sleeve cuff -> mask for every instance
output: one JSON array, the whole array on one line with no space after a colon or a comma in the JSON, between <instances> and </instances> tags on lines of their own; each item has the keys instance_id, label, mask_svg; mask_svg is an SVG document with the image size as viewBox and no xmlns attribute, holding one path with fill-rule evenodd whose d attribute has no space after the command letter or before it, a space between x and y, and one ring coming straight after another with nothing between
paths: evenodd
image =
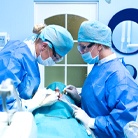
<instances>
[{"instance_id":1,"label":"sleeve cuff","mask_svg":"<svg viewBox=\"0 0 138 138\"><path fill-rule=\"evenodd\" d=\"M36 107L34 103L33 104L32 99L28 100L26 100L22 99L22 106L25 111L27 111L31 112L36 109Z\"/></svg>"},{"instance_id":2,"label":"sleeve cuff","mask_svg":"<svg viewBox=\"0 0 138 138\"><path fill-rule=\"evenodd\" d=\"M89 128L94 129L95 118L90 118L88 125Z\"/></svg>"}]
</instances>

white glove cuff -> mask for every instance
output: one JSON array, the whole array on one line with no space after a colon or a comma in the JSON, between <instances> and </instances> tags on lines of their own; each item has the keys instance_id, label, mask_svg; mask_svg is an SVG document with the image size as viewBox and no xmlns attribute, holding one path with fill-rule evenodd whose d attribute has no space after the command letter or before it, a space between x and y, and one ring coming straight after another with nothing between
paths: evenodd
<instances>
[{"instance_id":1,"label":"white glove cuff","mask_svg":"<svg viewBox=\"0 0 138 138\"><path fill-rule=\"evenodd\" d=\"M26 100L22 99L22 105L23 109L25 109L27 111L31 112L37 108L37 107L33 101L31 100L33 99Z\"/></svg>"},{"instance_id":2,"label":"white glove cuff","mask_svg":"<svg viewBox=\"0 0 138 138\"><path fill-rule=\"evenodd\" d=\"M88 127L92 129L94 129L95 118L90 118L89 120Z\"/></svg>"}]
</instances>

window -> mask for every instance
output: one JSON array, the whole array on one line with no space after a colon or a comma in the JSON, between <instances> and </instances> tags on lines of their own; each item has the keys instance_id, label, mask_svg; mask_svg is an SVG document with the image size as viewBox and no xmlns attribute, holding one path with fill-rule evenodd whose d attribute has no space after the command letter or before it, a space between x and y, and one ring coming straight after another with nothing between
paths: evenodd
<instances>
[{"instance_id":1,"label":"window","mask_svg":"<svg viewBox=\"0 0 138 138\"><path fill-rule=\"evenodd\" d=\"M58 81L62 82L67 85L71 84L79 88L81 88L86 77L90 70L92 66L89 65L83 62L82 58L77 49L77 44L78 30L81 23L86 20L90 19L97 19L97 15L98 15L97 11L97 7L98 7L96 2L90 2L88 3L35 3L35 15L34 13L35 19L35 23L44 23L48 25L51 24L55 24L60 25L68 29L68 31L72 34L74 41L74 46L72 50L66 55L63 61L51 67L44 67L40 65L41 78L42 80L40 87L48 86L51 82ZM84 13L84 9L86 9L85 11Z\"/></svg>"}]
</instances>

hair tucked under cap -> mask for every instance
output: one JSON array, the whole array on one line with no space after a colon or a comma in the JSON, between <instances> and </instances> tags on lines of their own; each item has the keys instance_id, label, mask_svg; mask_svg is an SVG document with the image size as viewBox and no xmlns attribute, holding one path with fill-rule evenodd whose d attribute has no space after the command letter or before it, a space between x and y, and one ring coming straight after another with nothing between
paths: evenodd
<instances>
[{"instance_id":1,"label":"hair tucked under cap","mask_svg":"<svg viewBox=\"0 0 138 138\"><path fill-rule=\"evenodd\" d=\"M33 28L33 33L38 34L40 34L45 27L47 25L43 24L36 24Z\"/></svg>"},{"instance_id":2,"label":"hair tucked under cap","mask_svg":"<svg viewBox=\"0 0 138 138\"><path fill-rule=\"evenodd\" d=\"M106 25L98 21L84 21L81 25L79 29L78 36L78 42L91 42L105 45L106 46L111 47L111 29Z\"/></svg>"},{"instance_id":3,"label":"hair tucked under cap","mask_svg":"<svg viewBox=\"0 0 138 138\"><path fill-rule=\"evenodd\" d=\"M39 38L43 41L45 42L45 41L49 40L53 45L55 49L56 53L63 57L72 49L74 44L73 39L71 35L68 30L63 27L62 27L58 25L49 25L45 27L42 31L38 37ZM49 46L51 48L52 48L50 44Z\"/></svg>"}]
</instances>

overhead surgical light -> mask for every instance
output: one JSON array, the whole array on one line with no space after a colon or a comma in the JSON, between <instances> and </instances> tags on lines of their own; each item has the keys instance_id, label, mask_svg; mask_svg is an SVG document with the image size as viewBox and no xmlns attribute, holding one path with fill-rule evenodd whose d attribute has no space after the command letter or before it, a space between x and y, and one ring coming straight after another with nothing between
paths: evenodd
<instances>
[{"instance_id":1,"label":"overhead surgical light","mask_svg":"<svg viewBox=\"0 0 138 138\"><path fill-rule=\"evenodd\" d=\"M105 0L109 5L111 2L111 0Z\"/></svg>"}]
</instances>

